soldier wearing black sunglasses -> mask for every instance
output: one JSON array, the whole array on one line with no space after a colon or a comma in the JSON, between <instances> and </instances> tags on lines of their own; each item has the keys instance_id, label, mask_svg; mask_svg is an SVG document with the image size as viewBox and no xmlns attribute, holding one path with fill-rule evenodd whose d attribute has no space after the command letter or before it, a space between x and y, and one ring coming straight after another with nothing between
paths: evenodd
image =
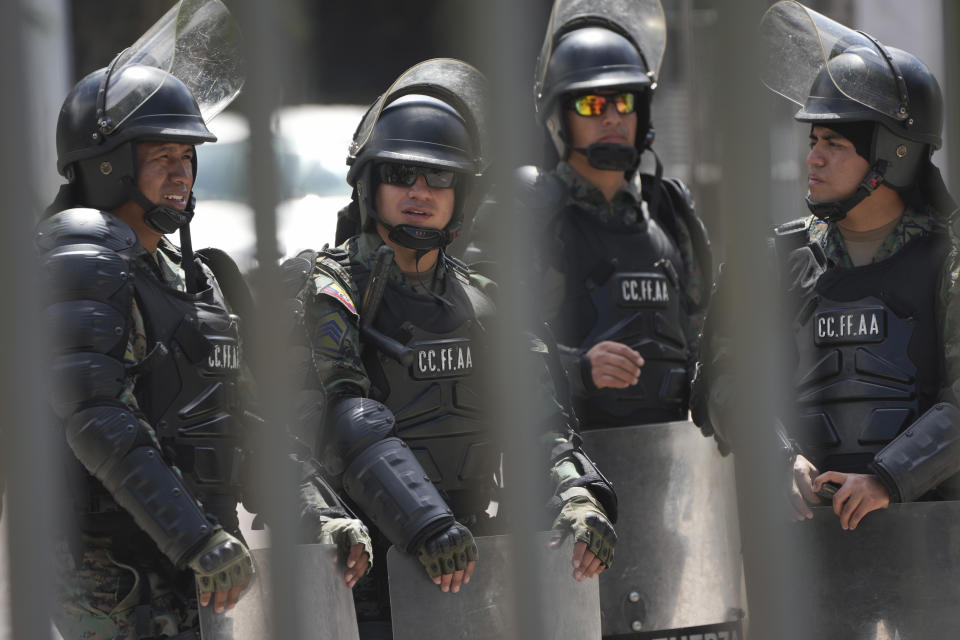
<instances>
[{"instance_id":1,"label":"soldier wearing black sunglasses","mask_svg":"<svg viewBox=\"0 0 960 640\"><path fill-rule=\"evenodd\" d=\"M408 70L371 106L358 128L350 151L348 181L356 190L344 220L359 220L358 231L335 249L308 252L286 262L300 322L307 384L323 383L330 396L328 417L310 415L302 426L335 484L341 486L373 530L375 552L390 545L418 557L429 577L445 592L457 593L469 581L478 557L474 536L505 532L503 521L486 513L499 490L499 460L506 452L496 441L485 409L494 403L484 370L489 364L492 283L445 253L473 201L476 177L487 167L482 130L484 77L472 67L456 60L429 60ZM589 579L611 564L616 536L607 515L616 510L612 489L571 439L568 421L545 383L532 401L540 412L534 423L544 430L545 472L554 479L556 492L544 514L554 518L559 537L574 535L574 578ZM390 638L390 601L385 563L379 563L354 591L362 639Z\"/></svg>"}]
</instances>

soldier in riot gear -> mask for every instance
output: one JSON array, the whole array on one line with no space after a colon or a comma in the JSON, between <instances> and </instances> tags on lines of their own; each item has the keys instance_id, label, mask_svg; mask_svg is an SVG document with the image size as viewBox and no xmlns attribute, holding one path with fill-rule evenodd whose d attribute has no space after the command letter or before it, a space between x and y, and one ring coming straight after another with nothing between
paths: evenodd
<instances>
[{"instance_id":1,"label":"soldier in riot gear","mask_svg":"<svg viewBox=\"0 0 960 640\"><path fill-rule=\"evenodd\" d=\"M305 424L306 431L315 430L318 459L374 527L375 549L390 543L406 553L417 554L427 573L443 591L457 593L468 580L478 559L473 536L497 531L486 510L495 496L499 453L481 410L490 394L484 387L492 283L448 255L445 250L474 201L475 181L487 164L484 130L484 77L471 66L453 59L436 59L421 63L404 72L365 114L350 145L348 182L354 187L354 197L343 219L360 219L361 231L337 248L303 253L286 264L318 376L331 395L327 424ZM559 513L554 528L575 535L574 567L577 580L594 576L610 563L616 537L610 524L616 503L612 491L569 435L563 415L545 402L543 416L557 490L552 504ZM387 582L383 566L355 591L362 638L390 637Z\"/></svg>"},{"instance_id":2,"label":"soldier in riot gear","mask_svg":"<svg viewBox=\"0 0 960 640\"><path fill-rule=\"evenodd\" d=\"M519 209L536 216L544 229L542 246L533 247L533 291L542 291L544 317L556 330L584 429L686 419L688 372L692 366L702 310L711 280L711 258L703 225L695 215L688 190L679 180L661 179L659 158L655 175L638 175L641 154L652 149L654 135L650 107L665 42L665 25L659 1L603 2L594 7L563 0L556 3L538 63L535 91L537 121L545 129L559 162L550 172L527 166L518 171ZM495 248L487 235L499 219L496 206L479 211L466 257L470 263L497 262Z\"/></svg>"},{"instance_id":3,"label":"soldier in riot gear","mask_svg":"<svg viewBox=\"0 0 960 640\"><path fill-rule=\"evenodd\" d=\"M211 268L192 254L187 225L193 214L192 184L197 171L195 145L214 141L192 89L166 69L138 63L147 57L135 46L78 82L63 104L57 128L58 168L68 181L38 227L36 240L49 281L50 300L44 314L54 332L52 409L63 425L73 460L68 470L77 528L66 533L58 563L59 591L55 622L65 638L199 638L197 607L212 606L218 612L233 608L255 570L239 529L236 503L256 496L239 485L250 457L243 444L248 406L240 384L244 368L237 316L232 313ZM325 532L352 549L346 581L352 585L369 563L369 539L361 523L347 517L314 470L302 463L301 516L312 542ZM221 15L222 5L213 4L193 22L207 43L215 40L205 18ZM165 235L180 229L182 253ZM241 78L223 77L219 87L239 87ZM175 7L164 19L175 25L178 11L197 7Z\"/></svg>"},{"instance_id":4,"label":"soldier in riot gear","mask_svg":"<svg viewBox=\"0 0 960 640\"><path fill-rule=\"evenodd\" d=\"M689 192L680 180L665 178L655 152L651 106L666 42L666 19L659 0L555 0L537 64L534 88L536 119L543 129L556 164L553 168L523 167L518 172L514 192L477 212L466 260L479 269L499 263L494 228L516 215L531 215L542 232L530 248L529 290L538 293L540 314L555 330L586 447L615 486L634 488L630 503L622 506L618 528L627 532L618 549L618 566L600 577L604 637L629 634L641 618L646 631L735 624L729 613L738 609L739 597L724 585L738 582L735 544L715 531L692 549L681 548L664 505L674 499L691 500L696 486L719 485L718 500L703 506L702 519L725 524L723 491L731 488L730 483L717 482L730 467L689 435L688 396L702 315L712 281L712 260L705 228L695 213ZM685 485L656 483L670 494L643 490L646 471L665 465L668 456L674 468L690 469ZM677 562L716 567L716 583L679 584L674 578ZM656 168L651 175L638 173L642 154L652 157ZM658 593L637 600L646 580L659 585ZM648 464L642 468L635 462L641 456Z\"/></svg>"},{"instance_id":5,"label":"soldier in riot gear","mask_svg":"<svg viewBox=\"0 0 960 640\"><path fill-rule=\"evenodd\" d=\"M766 13L761 27L770 63L764 80L768 87L801 106L794 119L809 126L808 205L812 216L776 227L774 241L788 316L784 319L795 358L795 404L780 417L784 453L792 463L789 492L794 520L814 517L808 505L830 500L843 529L855 529L866 514L897 502L956 498L953 476L960 470L960 434L957 284L960 272L948 222L956 207L930 157L940 146L943 104L938 81L918 58L835 22L795 2L779 2ZM733 447L744 437L725 415L729 402L723 327L729 321L721 307L711 311L704 337L704 355L694 388L697 424Z\"/></svg>"}]
</instances>

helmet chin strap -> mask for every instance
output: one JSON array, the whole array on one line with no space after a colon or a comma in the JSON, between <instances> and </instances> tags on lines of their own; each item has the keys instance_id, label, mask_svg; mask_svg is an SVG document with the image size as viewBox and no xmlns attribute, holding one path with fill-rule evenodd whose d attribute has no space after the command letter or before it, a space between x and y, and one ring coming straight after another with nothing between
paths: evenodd
<instances>
[{"instance_id":1,"label":"helmet chin strap","mask_svg":"<svg viewBox=\"0 0 960 640\"><path fill-rule=\"evenodd\" d=\"M631 172L636 170L640 161L640 155L635 146L621 145L612 143L598 142L582 148L571 147L571 150L580 153L586 157L589 164L595 169L607 171L618 171Z\"/></svg>"},{"instance_id":2,"label":"helmet chin strap","mask_svg":"<svg viewBox=\"0 0 960 640\"><path fill-rule=\"evenodd\" d=\"M844 200L824 202L814 202L807 196L805 200L809 210L817 218L827 222L836 222L845 218L848 212L858 205L877 189L884 181L884 176L888 163L884 160L877 160L858 187L854 194Z\"/></svg>"},{"instance_id":3,"label":"helmet chin strap","mask_svg":"<svg viewBox=\"0 0 960 640\"><path fill-rule=\"evenodd\" d=\"M453 234L445 229L436 229L404 224L393 226L384 222L377 216L378 223L388 230L388 238L398 245L415 251L417 265L422 257L431 251L442 249L453 239Z\"/></svg>"},{"instance_id":4,"label":"helmet chin strap","mask_svg":"<svg viewBox=\"0 0 960 640\"><path fill-rule=\"evenodd\" d=\"M139 189L129 177L125 177L123 181L126 187L128 196L144 210L144 220L150 228L164 235L170 234L191 222L194 213L195 199L191 190L189 201L185 210L181 210L163 205L158 205L150 201Z\"/></svg>"},{"instance_id":5,"label":"helmet chin strap","mask_svg":"<svg viewBox=\"0 0 960 640\"><path fill-rule=\"evenodd\" d=\"M198 273L192 247L192 239L190 234L189 223L193 218L196 199L191 190L187 206L183 211L175 208L153 203L143 194L130 178L123 178L129 197L144 210L144 222L152 229L164 235L172 233L179 230L181 245L181 265L184 270L187 292L192 293L197 292L198 278Z\"/></svg>"}]
</instances>

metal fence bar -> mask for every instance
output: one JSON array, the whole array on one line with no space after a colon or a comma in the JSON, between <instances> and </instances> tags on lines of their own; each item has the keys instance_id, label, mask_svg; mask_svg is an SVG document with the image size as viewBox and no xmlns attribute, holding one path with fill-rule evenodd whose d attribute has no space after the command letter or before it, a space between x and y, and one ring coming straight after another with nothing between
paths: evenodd
<instances>
[{"instance_id":1,"label":"metal fence bar","mask_svg":"<svg viewBox=\"0 0 960 640\"><path fill-rule=\"evenodd\" d=\"M3 363L3 375L0 381L0 428L5 434L1 453L7 481L6 501L10 572L10 620L14 639L31 640L50 636L49 610L52 579L53 532L57 507L55 479L60 466L51 454L55 450L43 390L44 336L37 330L41 291L32 245L35 181L29 170L34 152L30 135L31 110L28 104L28 66L25 54L26 8L22 0L10 0L0 4L0 81L6 90L0 105L0 118L8 124L0 154L0 183L6 202L0 245L0 264L6 276L3 280L4 313L0 314L0 357Z\"/></svg>"},{"instance_id":2,"label":"metal fence bar","mask_svg":"<svg viewBox=\"0 0 960 640\"><path fill-rule=\"evenodd\" d=\"M728 263L725 275L738 321L733 328L738 407L736 422L747 436L739 438L735 456L740 526L751 638L799 638L798 622L791 619L791 593L789 579L803 550L787 549L788 523L785 512L783 459L770 453L777 450L773 427L779 400L783 398L783 365L777 357L780 345L775 301L778 297L765 241L770 232L772 203L770 177L770 138L773 95L760 84L760 61L757 25L769 2L753 0L734 3L718 3L718 49L726 59L726 86L719 98L717 127L723 137L722 154L723 179L720 194L720 210L726 229Z\"/></svg>"},{"instance_id":3,"label":"metal fence bar","mask_svg":"<svg viewBox=\"0 0 960 640\"><path fill-rule=\"evenodd\" d=\"M262 463L257 481L263 486L274 517L270 523L271 602L264 604L273 610L273 638L306 638L296 603L303 577L293 555L296 542L297 478L285 462L286 445L281 433L291 414L292 391L283 386L282 357L286 336L279 330L282 320L277 312L283 308L280 281L276 210L278 199L277 166L270 123L272 114L279 105L288 63L280 21L289 3L243 0L236 5L244 37L247 66L244 109L250 126L248 176L251 206L255 213L256 251L258 266L252 282L257 308L253 318L246 320L252 324L256 341L253 351L261 408L267 428L254 436L253 446Z\"/></svg>"},{"instance_id":4,"label":"metal fence bar","mask_svg":"<svg viewBox=\"0 0 960 640\"><path fill-rule=\"evenodd\" d=\"M949 163L948 174L944 176L948 188L955 197L960 191L960 43L957 38L957 31L960 26L960 4L949 0L944 0L942 4L943 20L942 18L944 54L944 76L940 81L944 90L945 106L945 128L944 149L948 155Z\"/></svg>"},{"instance_id":5,"label":"metal fence bar","mask_svg":"<svg viewBox=\"0 0 960 640\"><path fill-rule=\"evenodd\" d=\"M531 398L536 398L536 376L531 363L516 355L529 350L529 339L522 336L521 329L533 326L535 292L528 290L522 274L529 273L528 255L537 231L530 217L509 212L496 232L496 240L504 250L498 253L506 258L499 266L499 273L510 274L498 282L497 321L494 337L493 371L496 378L492 383L496 405L490 408L490 418L505 452L504 467L506 494L501 510L511 526L513 548L512 583L516 616L513 627L517 638L536 639L545 637L542 571L534 545L538 545L536 531L543 526L536 515L542 513L545 496L549 495L546 469L535 462L547 459L538 440ZM537 23L534 3L497 0L490 3L477 3L478 59L491 84L492 147L495 151L491 183L503 187L512 183L512 170L534 156L539 133L534 123L531 100L534 62L529 53L541 39L545 25Z\"/></svg>"}]
</instances>

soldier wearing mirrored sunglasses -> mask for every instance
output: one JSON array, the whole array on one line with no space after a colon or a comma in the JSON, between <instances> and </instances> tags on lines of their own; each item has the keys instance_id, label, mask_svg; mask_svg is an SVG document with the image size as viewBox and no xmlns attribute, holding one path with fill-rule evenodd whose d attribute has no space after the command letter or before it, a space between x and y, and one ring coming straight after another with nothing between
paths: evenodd
<instances>
[{"instance_id":1,"label":"soldier wearing mirrored sunglasses","mask_svg":"<svg viewBox=\"0 0 960 640\"><path fill-rule=\"evenodd\" d=\"M532 290L542 292L543 316L557 332L584 429L685 419L687 412L688 385L701 319L711 281L712 260L704 227L695 215L688 190L679 180L661 179L658 158L656 175L638 175L641 154L652 149L654 134L649 111L665 38L653 31L641 42L603 22L578 19L575 26L557 25L547 36L539 62L535 90L537 116L559 158L554 170L525 167L520 170L517 208L535 216L544 229L542 245L532 248ZM483 272L499 260L490 238L499 207L487 207L478 212L465 259ZM663 19L659 2L637 2L638 10Z\"/></svg>"}]
</instances>

